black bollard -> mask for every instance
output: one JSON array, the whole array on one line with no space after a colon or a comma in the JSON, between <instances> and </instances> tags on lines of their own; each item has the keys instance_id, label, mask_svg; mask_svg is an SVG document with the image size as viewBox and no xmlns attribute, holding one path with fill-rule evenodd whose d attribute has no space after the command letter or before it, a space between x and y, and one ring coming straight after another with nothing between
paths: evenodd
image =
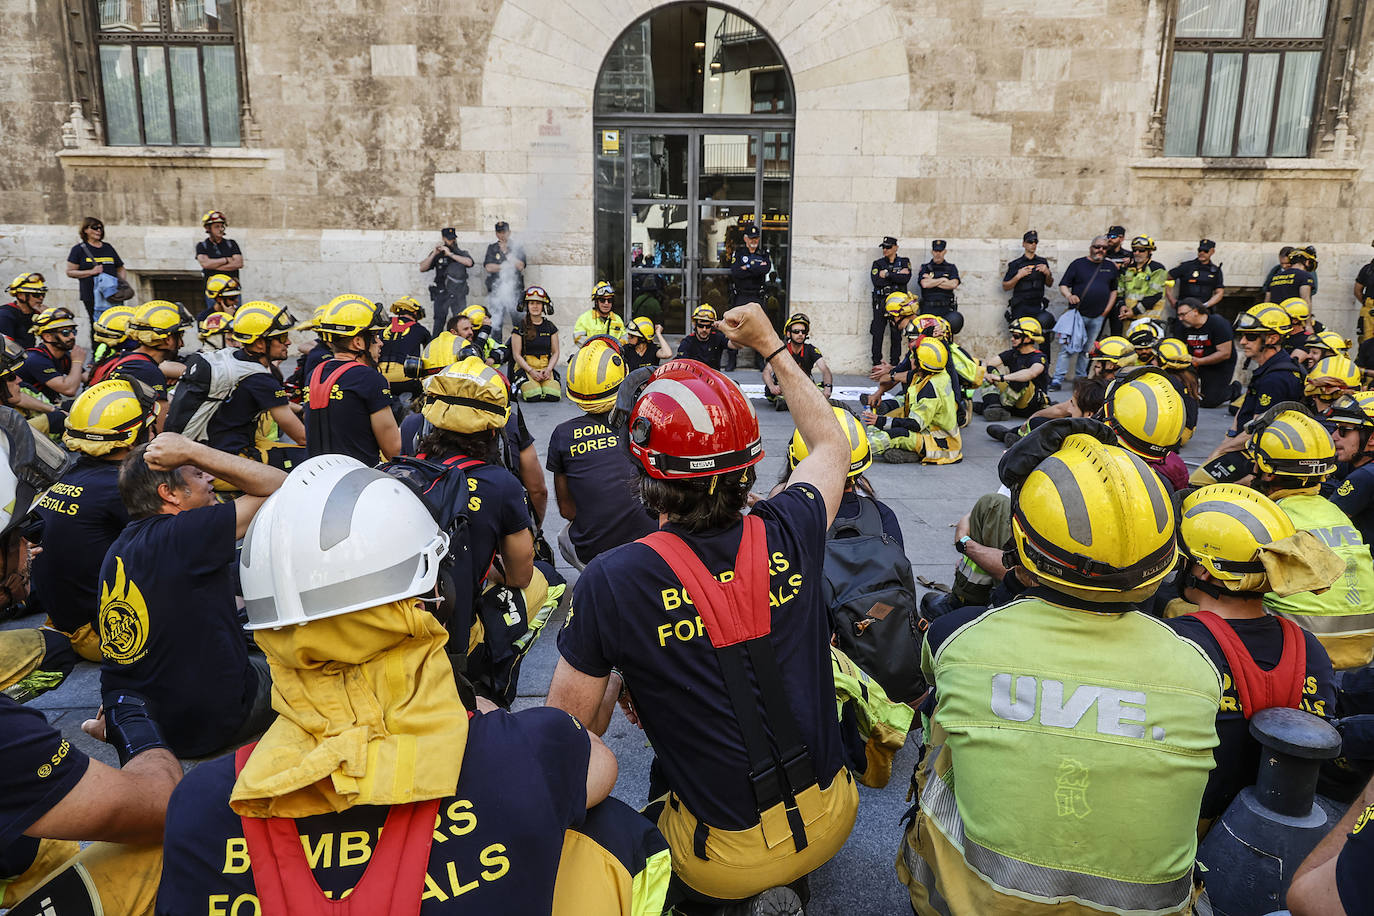
<instances>
[{"instance_id":1,"label":"black bollard","mask_svg":"<svg viewBox=\"0 0 1374 916\"><path fill-rule=\"evenodd\" d=\"M1245 916L1279 910L1295 869L1341 816L1340 807L1316 796L1316 784L1322 762L1340 754L1340 734L1324 720L1297 709L1271 708L1256 713L1250 720L1251 734L1264 746L1256 785L1243 790L1214 825L1199 848L1198 859L1205 867L1204 881L1216 916Z\"/></svg>"}]
</instances>

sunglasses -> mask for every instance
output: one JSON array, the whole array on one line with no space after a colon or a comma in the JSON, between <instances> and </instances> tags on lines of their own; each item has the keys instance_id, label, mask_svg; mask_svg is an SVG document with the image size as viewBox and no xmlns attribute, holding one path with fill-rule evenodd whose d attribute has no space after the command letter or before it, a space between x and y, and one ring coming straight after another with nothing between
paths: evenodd
<instances>
[{"instance_id":1,"label":"sunglasses","mask_svg":"<svg viewBox=\"0 0 1374 916\"><path fill-rule=\"evenodd\" d=\"M695 322L694 326L699 329L708 329L714 327L714 323L707 321L705 322Z\"/></svg>"},{"instance_id":2,"label":"sunglasses","mask_svg":"<svg viewBox=\"0 0 1374 916\"><path fill-rule=\"evenodd\" d=\"M793 328L789 330L789 333L794 334L805 334L807 329L799 327L797 328Z\"/></svg>"},{"instance_id":3,"label":"sunglasses","mask_svg":"<svg viewBox=\"0 0 1374 916\"><path fill-rule=\"evenodd\" d=\"M1252 341L1261 340L1269 333L1275 333L1273 332L1241 332L1236 335L1243 340L1250 340Z\"/></svg>"},{"instance_id":4,"label":"sunglasses","mask_svg":"<svg viewBox=\"0 0 1374 916\"><path fill-rule=\"evenodd\" d=\"M59 329L54 332L59 336L64 337L72 336L73 338L76 334L76 330L71 328L66 328L62 329Z\"/></svg>"},{"instance_id":5,"label":"sunglasses","mask_svg":"<svg viewBox=\"0 0 1374 916\"><path fill-rule=\"evenodd\" d=\"M93 231L104 231L104 227L101 225L95 225L97 226L88 227Z\"/></svg>"},{"instance_id":6,"label":"sunglasses","mask_svg":"<svg viewBox=\"0 0 1374 916\"><path fill-rule=\"evenodd\" d=\"M1094 251L1101 250L1105 251L1108 247L1104 245L1092 245L1089 249Z\"/></svg>"},{"instance_id":7,"label":"sunglasses","mask_svg":"<svg viewBox=\"0 0 1374 916\"><path fill-rule=\"evenodd\" d=\"M45 298L47 293L43 292L33 292L26 294L31 298Z\"/></svg>"},{"instance_id":8,"label":"sunglasses","mask_svg":"<svg viewBox=\"0 0 1374 916\"><path fill-rule=\"evenodd\" d=\"M597 297L594 301L599 302L614 302L614 297L605 296L603 297Z\"/></svg>"}]
</instances>

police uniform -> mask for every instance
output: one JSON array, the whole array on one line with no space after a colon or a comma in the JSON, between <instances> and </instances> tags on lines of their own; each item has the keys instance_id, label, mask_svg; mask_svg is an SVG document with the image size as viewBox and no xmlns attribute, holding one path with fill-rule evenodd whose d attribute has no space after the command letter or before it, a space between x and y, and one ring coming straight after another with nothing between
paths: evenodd
<instances>
[{"instance_id":1,"label":"police uniform","mask_svg":"<svg viewBox=\"0 0 1374 916\"><path fill-rule=\"evenodd\" d=\"M913 274L910 259L904 256L896 256L890 259L884 256L873 261L870 272L872 291L873 318L870 327L872 339L872 360L875 365L883 361L882 344L884 332L890 328L891 332L888 363L894 365L898 362L902 335L887 319L884 309L886 297L893 292L907 292ZM896 246L896 238L884 237L882 246ZM887 276L879 276L882 271L887 271Z\"/></svg>"},{"instance_id":2,"label":"police uniform","mask_svg":"<svg viewBox=\"0 0 1374 916\"><path fill-rule=\"evenodd\" d=\"M921 312L944 317L957 310L955 291L941 288L927 288L921 287ZM956 265L946 260L942 263L936 263L933 259L921 265L917 275L919 281L927 278L940 279L960 279L959 272ZM933 250L944 250L944 243L938 240L933 244Z\"/></svg>"},{"instance_id":3,"label":"police uniform","mask_svg":"<svg viewBox=\"0 0 1374 916\"><path fill-rule=\"evenodd\" d=\"M1241 431L1250 420L1266 411L1273 405L1283 401L1301 401L1303 397L1303 374L1288 352L1280 349L1267 361L1253 371L1245 397L1237 414L1234 429Z\"/></svg>"},{"instance_id":4,"label":"police uniform","mask_svg":"<svg viewBox=\"0 0 1374 916\"><path fill-rule=\"evenodd\" d=\"M751 302L766 304L764 284L772 268L772 262L767 252L762 245L752 254L742 242L734 251L730 262L731 296L730 303L732 307Z\"/></svg>"},{"instance_id":5,"label":"police uniform","mask_svg":"<svg viewBox=\"0 0 1374 916\"><path fill-rule=\"evenodd\" d=\"M1176 302L1189 297L1204 303L1208 302L1217 289L1225 286L1221 265L1214 262L1203 264L1195 257L1178 265L1169 272L1169 277L1176 281L1173 293Z\"/></svg>"},{"instance_id":6,"label":"police uniform","mask_svg":"<svg viewBox=\"0 0 1374 916\"><path fill-rule=\"evenodd\" d=\"M1046 304L1045 289L1052 284L1052 279L1047 280L1043 271L1035 270L1015 283L1008 304L1008 322L1024 317L1030 317L1040 320ZM1048 260L1038 255L1029 259L1023 254L1009 262L1003 281L1010 281L1023 267L1030 266L1037 267L1041 266L1048 267ZM1042 326L1052 328L1052 324L1044 325L1042 320Z\"/></svg>"}]
</instances>

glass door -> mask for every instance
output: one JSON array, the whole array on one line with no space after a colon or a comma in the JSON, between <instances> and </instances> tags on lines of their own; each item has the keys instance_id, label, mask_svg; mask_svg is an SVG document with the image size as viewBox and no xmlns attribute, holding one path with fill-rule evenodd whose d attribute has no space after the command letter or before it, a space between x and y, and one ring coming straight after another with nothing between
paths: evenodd
<instances>
[{"instance_id":1,"label":"glass door","mask_svg":"<svg viewBox=\"0 0 1374 916\"><path fill-rule=\"evenodd\" d=\"M766 307L777 325L785 319L790 225L790 130L713 127L642 127L631 125L612 129L598 125L596 244L597 274L622 289L625 318L647 315L672 335L685 334L693 308L704 302L722 313L730 304L729 264L734 251L744 244L741 226L757 222L762 226L762 247L769 252L775 266L766 286Z\"/></svg>"}]
</instances>

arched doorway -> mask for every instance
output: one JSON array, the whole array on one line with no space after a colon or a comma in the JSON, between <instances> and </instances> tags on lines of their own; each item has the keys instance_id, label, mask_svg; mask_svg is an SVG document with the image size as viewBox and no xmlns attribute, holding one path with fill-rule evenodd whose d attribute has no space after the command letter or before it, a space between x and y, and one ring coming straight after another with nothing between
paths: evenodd
<instances>
[{"instance_id":1,"label":"arched doorway","mask_svg":"<svg viewBox=\"0 0 1374 916\"><path fill-rule=\"evenodd\" d=\"M617 286L627 317L649 313L672 334L684 333L690 311L702 301L721 309L729 300L728 260L740 237L740 224L757 221L775 269L768 282L768 311L778 325L784 320L789 297L792 146L795 109L792 81L776 44L752 20L717 4L689 2L667 5L638 20L621 34L602 63L595 94L596 213L595 222L596 275Z\"/></svg>"}]
</instances>

